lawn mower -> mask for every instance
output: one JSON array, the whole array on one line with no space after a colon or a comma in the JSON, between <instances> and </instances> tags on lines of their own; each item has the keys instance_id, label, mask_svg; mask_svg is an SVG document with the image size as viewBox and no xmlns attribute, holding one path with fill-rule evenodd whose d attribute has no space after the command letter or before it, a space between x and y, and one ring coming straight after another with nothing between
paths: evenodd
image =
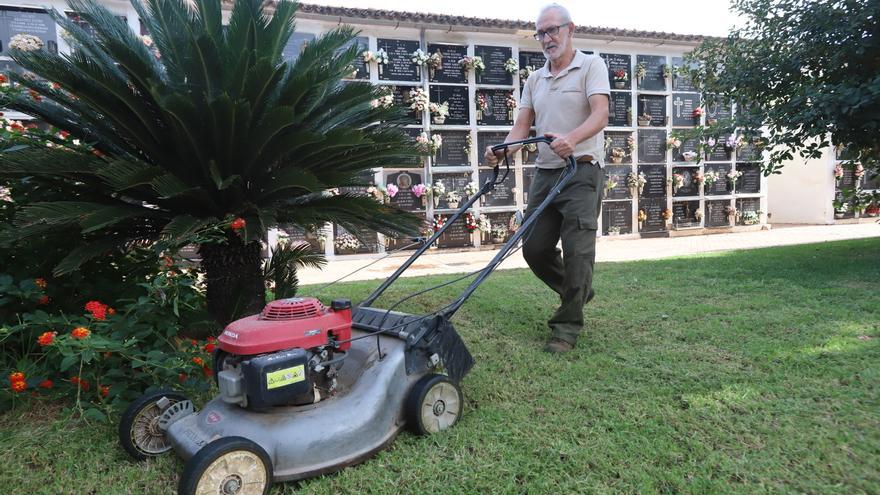
<instances>
[{"instance_id":1,"label":"lawn mower","mask_svg":"<svg viewBox=\"0 0 880 495\"><path fill-rule=\"evenodd\" d=\"M372 306L382 293L458 219L483 195L505 180L510 171L507 147L551 140L541 137L496 145L492 150L505 151L504 173L496 163L493 175L433 236L420 242L421 246L386 280L361 303L353 307L349 300L335 299L326 308L317 298L301 297L271 301L260 313L230 323L219 336L214 358L215 375L220 393L198 412L185 396L169 390L148 393L131 404L122 416L118 431L123 448L138 461L173 450L186 461L178 488L178 494L266 494L272 482L298 480L333 472L366 459L388 445L405 426L418 435L432 434L453 427L462 415L463 399L459 384L475 362L450 320L463 303L512 251L529 227L572 177L577 165L572 157L553 191L500 249L484 269L410 295L384 310ZM474 279L455 301L425 316L393 311L403 300L476 274Z\"/></svg>"}]
</instances>

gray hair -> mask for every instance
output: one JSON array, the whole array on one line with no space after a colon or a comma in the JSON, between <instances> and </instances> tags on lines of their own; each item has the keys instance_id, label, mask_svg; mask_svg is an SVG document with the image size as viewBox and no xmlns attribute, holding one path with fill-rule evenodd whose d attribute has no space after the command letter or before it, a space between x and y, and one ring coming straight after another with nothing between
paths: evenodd
<instances>
[{"instance_id":1,"label":"gray hair","mask_svg":"<svg viewBox=\"0 0 880 495\"><path fill-rule=\"evenodd\" d=\"M569 12L566 8L559 4L555 3L551 3L541 8L540 13L539 11L538 19L545 14L548 10L554 10L558 12L561 16L564 23L571 23L572 21L571 16Z\"/></svg>"}]
</instances>

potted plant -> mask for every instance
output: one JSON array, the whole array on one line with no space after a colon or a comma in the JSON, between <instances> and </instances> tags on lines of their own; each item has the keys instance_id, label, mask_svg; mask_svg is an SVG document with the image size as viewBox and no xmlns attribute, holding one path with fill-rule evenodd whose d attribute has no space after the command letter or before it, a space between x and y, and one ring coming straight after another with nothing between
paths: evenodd
<instances>
[{"instance_id":1,"label":"potted plant","mask_svg":"<svg viewBox=\"0 0 880 495\"><path fill-rule=\"evenodd\" d=\"M415 65L419 67L425 66L430 59L429 55L419 48L411 54L411 62Z\"/></svg>"},{"instance_id":2,"label":"potted plant","mask_svg":"<svg viewBox=\"0 0 880 495\"><path fill-rule=\"evenodd\" d=\"M487 98L485 94L481 92L476 93L475 103L477 116L477 120L482 120L483 116L483 112L488 109L488 103Z\"/></svg>"},{"instance_id":3,"label":"potted plant","mask_svg":"<svg viewBox=\"0 0 880 495\"><path fill-rule=\"evenodd\" d=\"M341 233L335 237L334 244L337 254L343 255L346 254L355 254L362 245L362 244L354 235L347 233Z\"/></svg>"},{"instance_id":4,"label":"potted plant","mask_svg":"<svg viewBox=\"0 0 880 495\"><path fill-rule=\"evenodd\" d=\"M534 66L527 65L519 70L519 76L522 81L526 81L531 75L536 70Z\"/></svg>"},{"instance_id":5,"label":"potted plant","mask_svg":"<svg viewBox=\"0 0 880 495\"><path fill-rule=\"evenodd\" d=\"M682 142L678 137L674 136L669 136L671 137L667 138L666 144L666 148L669 149L678 149L682 146Z\"/></svg>"},{"instance_id":6,"label":"potted plant","mask_svg":"<svg viewBox=\"0 0 880 495\"><path fill-rule=\"evenodd\" d=\"M491 239L494 244L499 244L504 243L506 237L508 233L508 228L504 225L497 224L491 226Z\"/></svg>"},{"instance_id":7,"label":"potted plant","mask_svg":"<svg viewBox=\"0 0 880 495\"><path fill-rule=\"evenodd\" d=\"M671 223L673 216L672 212L669 208L665 208L661 213L661 217L665 220L666 225L672 224Z\"/></svg>"},{"instance_id":8,"label":"potted plant","mask_svg":"<svg viewBox=\"0 0 880 495\"><path fill-rule=\"evenodd\" d=\"M676 194L680 188L684 186L684 175L677 173L672 174L672 180L673 194Z\"/></svg>"},{"instance_id":9,"label":"potted plant","mask_svg":"<svg viewBox=\"0 0 880 495\"><path fill-rule=\"evenodd\" d=\"M508 109L508 119L513 121L514 115L513 117L514 111L517 107L517 101L515 97L513 92L511 90L506 97L506 105Z\"/></svg>"},{"instance_id":10,"label":"potted plant","mask_svg":"<svg viewBox=\"0 0 880 495\"><path fill-rule=\"evenodd\" d=\"M670 65L666 64L662 64L662 69L663 77L667 79L671 78L674 72L674 67Z\"/></svg>"},{"instance_id":11,"label":"potted plant","mask_svg":"<svg viewBox=\"0 0 880 495\"><path fill-rule=\"evenodd\" d=\"M842 179L844 175L844 171L842 165L839 163L837 163L834 168L833 174L835 179L835 184L838 188L839 187L841 179Z\"/></svg>"},{"instance_id":12,"label":"potted plant","mask_svg":"<svg viewBox=\"0 0 880 495\"><path fill-rule=\"evenodd\" d=\"M430 196L430 189L424 184L419 183L412 186L411 190L411 194L420 200L422 207L427 207L427 197Z\"/></svg>"},{"instance_id":13,"label":"potted plant","mask_svg":"<svg viewBox=\"0 0 880 495\"><path fill-rule=\"evenodd\" d=\"M445 184L439 180L434 182L431 188L431 195L433 199L433 204L434 208L438 208L440 199L445 195L446 191Z\"/></svg>"},{"instance_id":14,"label":"potted plant","mask_svg":"<svg viewBox=\"0 0 880 495\"><path fill-rule=\"evenodd\" d=\"M609 156L612 163L617 164L622 163L623 159L628 155L624 149L617 147L612 148Z\"/></svg>"},{"instance_id":15,"label":"potted plant","mask_svg":"<svg viewBox=\"0 0 880 495\"><path fill-rule=\"evenodd\" d=\"M735 193L735 189L737 180L743 175L743 172L732 169L726 174L729 186L729 190L731 193Z\"/></svg>"},{"instance_id":16,"label":"potted plant","mask_svg":"<svg viewBox=\"0 0 880 495\"><path fill-rule=\"evenodd\" d=\"M426 132L421 132L419 136L416 137L416 148L422 155L431 156L435 155L442 145L442 136L439 134L432 134L429 138Z\"/></svg>"},{"instance_id":17,"label":"potted plant","mask_svg":"<svg viewBox=\"0 0 880 495\"><path fill-rule=\"evenodd\" d=\"M448 190L444 196L448 208L453 209L457 209L461 200L461 195L458 191L452 190Z\"/></svg>"},{"instance_id":18,"label":"potted plant","mask_svg":"<svg viewBox=\"0 0 880 495\"><path fill-rule=\"evenodd\" d=\"M434 79L436 70L442 70L442 54L439 49L436 52L430 55L426 63L429 69L429 78Z\"/></svg>"},{"instance_id":19,"label":"potted plant","mask_svg":"<svg viewBox=\"0 0 880 495\"><path fill-rule=\"evenodd\" d=\"M465 221L465 226L467 230L471 235L472 240L474 234L478 229L479 226L478 221L471 212L467 212L464 217Z\"/></svg>"},{"instance_id":20,"label":"potted plant","mask_svg":"<svg viewBox=\"0 0 880 495\"><path fill-rule=\"evenodd\" d=\"M615 89L624 89L628 80L628 75L626 69L618 69L613 72L613 81Z\"/></svg>"},{"instance_id":21,"label":"potted plant","mask_svg":"<svg viewBox=\"0 0 880 495\"><path fill-rule=\"evenodd\" d=\"M703 176L703 180L706 190L710 190L713 186L720 178L717 172L712 170L706 171Z\"/></svg>"},{"instance_id":22,"label":"potted plant","mask_svg":"<svg viewBox=\"0 0 880 495\"><path fill-rule=\"evenodd\" d=\"M518 62L514 58L510 58L505 61L504 66L505 71L512 75L516 74L519 70Z\"/></svg>"},{"instance_id":23,"label":"potted plant","mask_svg":"<svg viewBox=\"0 0 880 495\"><path fill-rule=\"evenodd\" d=\"M435 103L431 102L428 107L429 112L432 116L433 123L436 124L441 125L445 123L445 121L449 114L449 107L448 102L444 102L440 104Z\"/></svg>"},{"instance_id":24,"label":"potted plant","mask_svg":"<svg viewBox=\"0 0 880 495\"><path fill-rule=\"evenodd\" d=\"M648 126L651 124L652 117L650 113L645 112L637 117L638 125L643 127Z\"/></svg>"},{"instance_id":25,"label":"potted plant","mask_svg":"<svg viewBox=\"0 0 880 495\"><path fill-rule=\"evenodd\" d=\"M647 72L646 66L644 62L638 62L635 67L635 75L638 82L641 83Z\"/></svg>"},{"instance_id":26,"label":"potted plant","mask_svg":"<svg viewBox=\"0 0 880 495\"><path fill-rule=\"evenodd\" d=\"M482 71L486 68L481 57L477 56L469 57L471 56L466 56L458 60L459 67L464 71L474 70L476 77L476 82L479 83Z\"/></svg>"},{"instance_id":27,"label":"potted plant","mask_svg":"<svg viewBox=\"0 0 880 495\"><path fill-rule=\"evenodd\" d=\"M612 226L608 228L608 235L611 236L615 236L619 235L621 231L620 227L616 226Z\"/></svg>"},{"instance_id":28,"label":"potted plant","mask_svg":"<svg viewBox=\"0 0 880 495\"><path fill-rule=\"evenodd\" d=\"M759 210L755 211L755 210L743 211L741 218L744 225L755 225L760 223L760 216L763 212Z\"/></svg>"},{"instance_id":29,"label":"potted plant","mask_svg":"<svg viewBox=\"0 0 880 495\"><path fill-rule=\"evenodd\" d=\"M644 187L647 182L646 175L642 173L629 172L627 176L627 185L631 190L634 197L636 189L640 196L643 191Z\"/></svg>"},{"instance_id":30,"label":"potted plant","mask_svg":"<svg viewBox=\"0 0 880 495\"><path fill-rule=\"evenodd\" d=\"M697 170L692 174L692 178L693 182L697 185L699 193L703 195L703 189L704 181L705 177L701 171Z\"/></svg>"},{"instance_id":31,"label":"potted plant","mask_svg":"<svg viewBox=\"0 0 880 495\"><path fill-rule=\"evenodd\" d=\"M477 220L477 228L479 231L488 235L491 235L491 223L488 217L484 214L480 214Z\"/></svg>"},{"instance_id":32,"label":"potted plant","mask_svg":"<svg viewBox=\"0 0 880 495\"><path fill-rule=\"evenodd\" d=\"M699 124L699 122L703 114L703 109L700 107L698 107L694 109L692 113L692 117L695 122L695 124Z\"/></svg>"},{"instance_id":33,"label":"potted plant","mask_svg":"<svg viewBox=\"0 0 880 495\"><path fill-rule=\"evenodd\" d=\"M398 194L399 188L394 184L387 184L384 191L386 198L384 202L390 204L392 199Z\"/></svg>"},{"instance_id":34,"label":"potted plant","mask_svg":"<svg viewBox=\"0 0 880 495\"><path fill-rule=\"evenodd\" d=\"M835 198L832 203L834 211L834 219L842 219L849 210L849 205L847 201L843 198Z\"/></svg>"},{"instance_id":35,"label":"potted plant","mask_svg":"<svg viewBox=\"0 0 880 495\"><path fill-rule=\"evenodd\" d=\"M643 209L639 209L637 218L639 223L639 226L640 230L644 230L644 223L646 222L647 218L647 214L646 210Z\"/></svg>"},{"instance_id":36,"label":"potted plant","mask_svg":"<svg viewBox=\"0 0 880 495\"><path fill-rule=\"evenodd\" d=\"M374 54L374 59L377 64L378 72L379 76L383 74L384 66L389 63L389 57L387 53L384 49L380 48Z\"/></svg>"},{"instance_id":37,"label":"potted plant","mask_svg":"<svg viewBox=\"0 0 880 495\"><path fill-rule=\"evenodd\" d=\"M880 213L880 198L877 197L880 196L880 193L875 193L874 197L872 198L872 202L867 206L866 210L866 214L870 217L877 217Z\"/></svg>"},{"instance_id":38,"label":"potted plant","mask_svg":"<svg viewBox=\"0 0 880 495\"><path fill-rule=\"evenodd\" d=\"M617 186L619 181L619 177L614 174L610 174L606 179L605 186L606 196L608 192L609 192Z\"/></svg>"},{"instance_id":39,"label":"potted plant","mask_svg":"<svg viewBox=\"0 0 880 495\"><path fill-rule=\"evenodd\" d=\"M726 214L731 225L735 225L739 212L734 206L728 205L723 208Z\"/></svg>"},{"instance_id":40,"label":"potted plant","mask_svg":"<svg viewBox=\"0 0 880 495\"><path fill-rule=\"evenodd\" d=\"M698 209L694 211L694 217L697 222L701 222L702 218L703 218L703 214L702 210Z\"/></svg>"},{"instance_id":41,"label":"potted plant","mask_svg":"<svg viewBox=\"0 0 880 495\"><path fill-rule=\"evenodd\" d=\"M476 181L470 181L464 188L464 193L465 197L469 198L475 195L479 191L479 187Z\"/></svg>"}]
</instances>

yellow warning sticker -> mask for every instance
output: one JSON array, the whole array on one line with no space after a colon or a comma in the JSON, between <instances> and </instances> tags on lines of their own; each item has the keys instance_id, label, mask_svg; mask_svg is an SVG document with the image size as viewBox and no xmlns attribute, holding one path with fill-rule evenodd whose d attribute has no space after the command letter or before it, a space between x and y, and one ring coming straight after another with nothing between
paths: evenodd
<instances>
[{"instance_id":1,"label":"yellow warning sticker","mask_svg":"<svg viewBox=\"0 0 880 495\"><path fill-rule=\"evenodd\" d=\"M305 378L304 369L304 365L299 365L294 367L279 370L272 372L266 374L267 389L273 389L289 385L303 381Z\"/></svg>"}]
</instances>

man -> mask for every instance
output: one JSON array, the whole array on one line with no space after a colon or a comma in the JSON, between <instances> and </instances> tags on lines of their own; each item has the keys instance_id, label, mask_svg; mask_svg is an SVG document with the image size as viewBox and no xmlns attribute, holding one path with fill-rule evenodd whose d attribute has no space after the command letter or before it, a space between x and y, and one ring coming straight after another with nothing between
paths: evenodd
<instances>
[{"instance_id":1,"label":"man","mask_svg":"<svg viewBox=\"0 0 880 495\"><path fill-rule=\"evenodd\" d=\"M524 236L523 254L531 270L561 298L560 306L548 322L553 336L544 350L553 353L568 352L574 348L583 327L583 307L593 297L592 280L603 177L604 131L608 120L610 88L606 65L600 57L583 53L573 48L574 25L567 10L558 4L551 4L542 9L537 20L535 38L541 45L548 63L529 77L523 89L519 114L505 141L525 140L534 122L538 134L553 139L552 145L539 144L536 174L531 185L526 213L527 218L546 197L559 179L568 157L573 155L579 163L575 175ZM500 159L488 147L485 160L494 165ZM556 246L561 237L563 258Z\"/></svg>"}]
</instances>

